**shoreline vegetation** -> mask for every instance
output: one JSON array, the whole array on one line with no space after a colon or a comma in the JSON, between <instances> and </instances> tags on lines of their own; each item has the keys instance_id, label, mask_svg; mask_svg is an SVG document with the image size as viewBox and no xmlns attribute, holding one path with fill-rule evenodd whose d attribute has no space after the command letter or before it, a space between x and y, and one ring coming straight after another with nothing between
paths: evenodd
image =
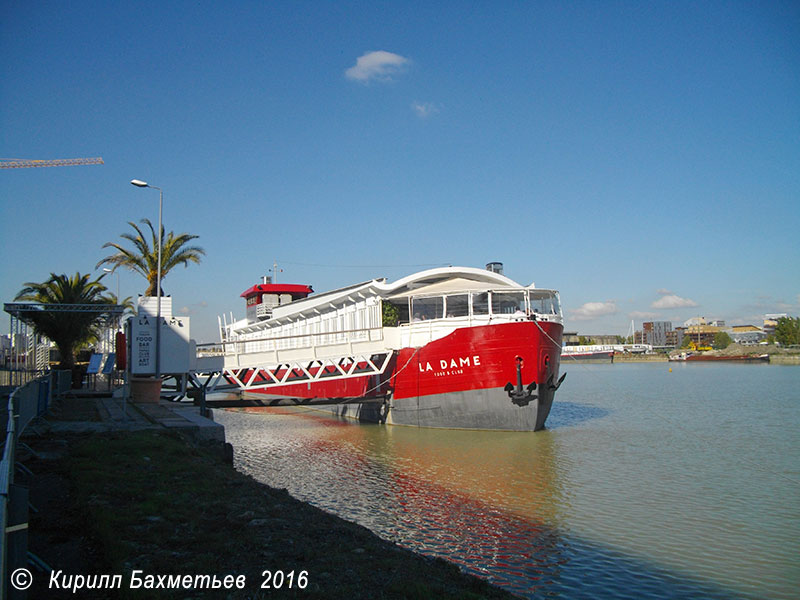
<instances>
[{"instance_id":1,"label":"shoreline vegetation","mask_svg":"<svg viewBox=\"0 0 800 600\"><path fill-rule=\"evenodd\" d=\"M510 598L514 596L484 580L461 572L457 566L440 559L431 559L378 537L367 529L291 497L287 491L271 488L225 464L219 444L205 445L168 430L147 430L100 434L48 434L25 438L35 453L27 456L24 464L35 474L29 482L31 502L39 511L30 515L29 549L62 576L102 574L122 575L121 590L48 590L49 574L35 572L29 597L68 598L294 598L367 598L450 599ZM128 589L134 569L145 575L208 575L246 577L246 588L196 590ZM281 589L261 589L267 569L287 576ZM293 590L286 584L290 571L295 571ZM306 589L299 589L301 572L306 572Z\"/></svg>"}]
</instances>

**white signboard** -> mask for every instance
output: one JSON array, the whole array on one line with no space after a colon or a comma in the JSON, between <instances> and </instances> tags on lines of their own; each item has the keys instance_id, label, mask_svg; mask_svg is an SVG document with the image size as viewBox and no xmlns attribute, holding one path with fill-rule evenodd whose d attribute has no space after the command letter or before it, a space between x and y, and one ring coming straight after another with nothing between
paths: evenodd
<instances>
[{"instance_id":1,"label":"white signboard","mask_svg":"<svg viewBox=\"0 0 800 600\"><path fill-rule=\"evenodd\" d=\"M193 368L196 358L194 354L194 345L190 339L189 317L162 317L161 322L160 340L161 344L160 361L160 370L162 374L175 374L184 373ZM156 318L147 314L130 318L129 340L130 352L130 372L135 375L151 375L155 373L156 351Z\"/></svg>"},{"instance_id":2,"label":"white signboard","mask_svg":"<svg viewBox=\"0 0 800 600\"><path fill-rule=\"evenodd\" d=\"M156 318L144 316L142 317L133 317L131 320L132 329L131 334L131 372L135 374L155 374L155 328Z\"/></svg>"}]
</instances>

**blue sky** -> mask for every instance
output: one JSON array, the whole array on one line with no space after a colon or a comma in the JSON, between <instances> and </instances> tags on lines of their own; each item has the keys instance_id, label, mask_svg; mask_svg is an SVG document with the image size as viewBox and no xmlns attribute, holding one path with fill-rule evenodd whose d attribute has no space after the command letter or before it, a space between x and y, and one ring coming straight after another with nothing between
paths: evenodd
<instances>
[{"instance_id":1,"label":"blue sky","mask_svg":"<svg viewBox=\"0 0 800 600\"><path fill-rule=\"evenodd\" d=\"M217 314L245 315L241 293L279 261L281 281L311 284L317 292L380 276L395 279L428 266L504 261L508 277L561 291L567 328L585 333L625 333L632 319L683 321L697 315L759 325L764 312L800 312L800 6L795 2L229 2L7 2L0 9L0 158L104 157L104 166L0 170L0 299L10 303L26 281L44 281L50 273L89 272L107 253L100 247L130 229L126 222L157 218L158 192L129 185L135 177L164 189L164 226L197 234L208 255L201 264L170 272L163 285L177 309L192 316L192 334L200 341L215 341ZM123 297L144 292L144 279L125 271L118 277ZM114 291L116 275L105 279Z\"/></svg>"}]
</instances>

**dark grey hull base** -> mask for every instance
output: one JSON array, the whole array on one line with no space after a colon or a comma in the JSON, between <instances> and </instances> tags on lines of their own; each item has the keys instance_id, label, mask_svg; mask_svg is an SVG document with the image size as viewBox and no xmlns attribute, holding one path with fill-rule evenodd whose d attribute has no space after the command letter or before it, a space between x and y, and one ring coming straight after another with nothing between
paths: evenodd
<instances>
[{"instance_id":1,"label":"dark grey hull base","mask_svg":"<svg viewBox=\"0 0 800 600\"><path fill-rule=\"evenodd\" d=\"M381 405L373 402L356 402L318 408L331 411L335 415L365 422L433 428L516 431L535 431L543 429L552 405L554 390L538 390L539 397L522 406L515 404L503 388L455 392L410 398L390 400Z\"/></svg>"}]
</instances>

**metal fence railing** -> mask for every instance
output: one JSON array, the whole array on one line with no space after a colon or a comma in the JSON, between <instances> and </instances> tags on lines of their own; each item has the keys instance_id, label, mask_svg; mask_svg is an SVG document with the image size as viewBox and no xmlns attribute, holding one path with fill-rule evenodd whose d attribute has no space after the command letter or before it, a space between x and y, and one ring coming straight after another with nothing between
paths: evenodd
<instances>
[{"instance_id":1,"label":"metal fence railing","mask_svg":"<svg viewBox=\"0 0 800 600\"><path fill-rule=\"evenodd\" d=\"M0 600L7 598L25 598L24 592L9 587L9 575L14 569L25 567L27 563L27 529L28 491L26 487L15 484L15 458L17 443L20 436L31 421L47 412L52 397L69 389L71 378L69 371L54 371L39 377L14 390L10 395L6 406L0 408L0 423L5 425L5 435L0 466Z\"/></svg>"},{"instance_id":2,"label":"metal fence railing","mask_svg":"<svg viewBox=\"0 0 800 600\"><path fill-rule=\"evenodd\" d=\"M6 432L0 469L0 598L6 598L8 575L9 571L7 566L11 557L8 547L9 537L6 533L9 525L9 515L13 485L17 431L17 420L14 415L14 400L10 397L8 401L5 417L6 421Z\"/></svg>"},{"instance_id":3,"label":"metal fence railing","mask_svg":"<svg viewBox=\"0 0 800 600\"><path fill-rule=\"evenodd\" d=\"M10 386L16 388L24 385L29 382L39 378L49 373L49 370L27 369L20 368L16 369L0 368L0 387L5 387Z\"/></svg>"}]
</instances>

